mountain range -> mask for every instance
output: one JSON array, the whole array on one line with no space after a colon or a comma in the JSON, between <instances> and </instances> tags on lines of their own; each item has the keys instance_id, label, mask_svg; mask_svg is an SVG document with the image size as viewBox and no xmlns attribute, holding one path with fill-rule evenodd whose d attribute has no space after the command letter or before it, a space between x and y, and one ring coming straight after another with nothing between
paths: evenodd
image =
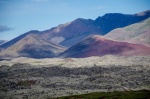
<instances>
[{"instance_id":1,"label":"mountain range","mask_svg":"<svg viewBox=\"0 0 150 99\"><path fill-rule=\"evenodd\" d=\"M133 15L129 14L112 13L106 14L104 16L96 18L95 20L89 19L85 19L79 18L73 21L63 24L57 26L47 30L43 31L33 30L23 34L1 45L0 46L0 58L13 57L28 57L39 58L54 57L58 55L64 57L78 57L78 55L72 54L72 51L87 50L89 50L85 54L89 53L88 55L81 55L85 53L78 53L80 58L81 57L86 57L96 55L100 56L103 55L108 54L123 55L128 56L128 54L134 55L137 53L136 55L145 55L149 54L149 48L146 46L134 44L125 43L129 41L130 40L123 40L126 42L122 42L114 41L115 40L119 40L114 37L122 38L117 35L121 35L121 33L113 29L120 28L125 29L123 28L127 26L128 30L127 33L125 32L126 36L129 37L131 27L129 26L130 24L133 28L137 28L141 29L142 26L145 27L140 31L139 32L141 33L133 32L136 34L144 35L149 36L149 20L150 14L150 10L147 11L141 12ZM98 46L104 46L102 47L101 47L100 51L96 52L97 48L95 45ZM112 30L118 32L116 32L112 34ZM90 35L94 35L96 36L89 37L88 36ZM106 39L107 37L112 39L113 40ZM89 42L86 46L85 48L86 41L87 42ZM139 28L138 26L138 24L142 25ZM110 48L113 50L106 50ZM96 35L102 35L100 37ZM102 42L103 40L107 42ZM146 32L142 31L147 31L147 34ZM86 37L88 37L88 40L87 39ZM135 49L135 53L132 52L134 52ZM111 36L108 35L110 34ZM113 48L115 47L116 49ZM90 49L90 53L89 52Z\"/></svg>"},{"instance_id":2,"label":"mountain range","mask_svg":"<svg viewBox=\"0 0 150 99\"><path fill-rule=\"evenodd\" d=\"M63 46L68 47L70 47L82 40L86 37L92 34L104 35L111 31L112 30L118 28L124 27L132 24L135 23L139 22L149 17L150 17L150 10L146 11L131 15L130 14L126 14L114 13L105 14L104 16L96 18L95 20L89 19L83 19L79 18L71 22L64 24L58 26L48 30L44 31L41 33L41 37L48 39L48 40L53 42L56 43L56 42Z\"/></svg>"}]
</instances>

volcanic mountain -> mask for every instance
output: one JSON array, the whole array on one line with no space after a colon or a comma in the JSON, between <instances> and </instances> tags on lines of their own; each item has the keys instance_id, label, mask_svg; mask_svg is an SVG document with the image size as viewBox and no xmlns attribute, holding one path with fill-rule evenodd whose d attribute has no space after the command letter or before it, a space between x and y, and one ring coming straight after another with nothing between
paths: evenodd
<instances>
[{"instance_id":1,"label":"volcanic mountain","mask_svg":"<svg viewBox=\"0 0 150 99\"><path fill-rule=\"evenodd\" d=\"M115 29L113 30L104 36L107 38L114 40L127 42L139 44L150 46L150 18L147 19L141 22L133 24L129 26L122 28Z\"/></svg>"},{"instance_id":2,"label":"volcanic mountain","mask_svg":"<svg viewBox=\"0 0 150 99\"><path fill-rule=\"evenodd\" d=\"M61 57L66 57L81 58L93 56L101 56L110 54L113 55L127 56L142 55L150 55L150 47L136 44L134 44L123 42L114 41L110 40L98 35L92 35L86 38L82 41L73 46L58 56Z\"/></svg>"},{"instance_id":3,"label":"volcanic mountain","mask_svg":"<svg viewBox=\"0 0 150 99\"><path fill-rule=\"evenodd\" d=\"M62 24L49 30L43 31L42 35L41 33L41 37L42 37L54 43L60 44L60 45L64 46L69 47L75 44L79 41L80 41L84 38L90 35L91 34L98 34L103 35L102 31L101 30L101 29L96 26L95 27L94 20L89 19L85 19L79 18L71 22L65 23L67 24Z\"/></svg>"},{"instance_id":4,"label":"volcanic mountain","mask_svg":"<svg viewBox=\"0 0 150 99\"><path fill-rule=\"evenodd\" d=\"M0 58L8 58L21 57L25 57L40 58L53 57L62 52L66 49L65 48L61 46L57 45L45 40L40 37L38 36L40 35L33 34L29 34L25 36L19 40L15 43L13 44L9 43L5 44L6 47L6 48L1 51L0 54ZM17 38L13 40L15 41L17 39L19 39L20 38ZM10 45L9 44L12 45L8 47L6 45Z\"/></svg>"},{"instance_id":5,"label":"volcanic mountain","mask_svg":"<svg viewBox=\"0 0 150 99\"><path fill-rule=\"evenodd\" d=\"M68 23L60 25L51 29L44 31L41 33L41 37L42 37L54 43L57 43L63 46L70 47L72 46L83 39L84 38L92 34L104 35L111 31L112 30L118 28L127 26L131 24L139 22L149 17L150 17L150 10L135 14L127 14L113 13L105 14L104 16L100 17L99 17L95 20L88 19L84 19L80 18Z\"/></svg>"}]
</instances>

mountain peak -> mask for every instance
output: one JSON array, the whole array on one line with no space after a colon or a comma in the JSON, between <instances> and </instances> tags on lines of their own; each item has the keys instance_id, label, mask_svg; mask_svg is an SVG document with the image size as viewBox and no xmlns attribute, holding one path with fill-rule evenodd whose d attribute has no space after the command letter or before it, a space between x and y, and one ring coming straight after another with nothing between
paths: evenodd
<instances>
[{"instance_id":1,"label":"mountain peak","mask_svg":"<svg viewBox=\"0 0 150 99\"><path fill-rule=\"evenodd\" d=\"M150 10L148 10L135 14L137 16L146 16L150 15Z\"/></svg>"}]
</instances>

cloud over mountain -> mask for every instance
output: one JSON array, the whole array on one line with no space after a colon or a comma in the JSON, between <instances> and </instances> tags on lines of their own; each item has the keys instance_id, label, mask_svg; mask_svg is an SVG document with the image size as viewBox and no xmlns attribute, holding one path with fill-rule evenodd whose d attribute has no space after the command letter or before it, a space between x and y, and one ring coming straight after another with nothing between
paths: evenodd
<instances>
[{"instance_id":1,"label":"cloud over mountain","mask_svg":"<svg viewBox=\"0 0 150 99\"><path fill-rule=\"evenodd\" d=\"M0 25L0 32L11 31L9 30L14 30L14 29L4 25Z\"/></svg>"}]
</instances>

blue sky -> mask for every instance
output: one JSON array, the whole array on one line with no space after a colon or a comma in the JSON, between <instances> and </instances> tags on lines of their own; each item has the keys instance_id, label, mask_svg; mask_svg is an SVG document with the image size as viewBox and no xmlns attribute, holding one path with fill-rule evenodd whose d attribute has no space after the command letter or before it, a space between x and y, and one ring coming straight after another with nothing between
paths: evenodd
<instances>
[{"instance_id":1,"label":"blue sky","mask_svg":"<svg viewBox=\"0 0 150 99\"><path fill-rule=\"evenodd\" d=\"M63 23L69 22L76 19L77 18L94 19L107 13L117 13L132 14L140 12L146 10L150 10L150 0L0 0L0 40L10 40L22 34L31 30L38 30L40 31L44 30L49 29Z\"/></svg>"}]
</instances>

